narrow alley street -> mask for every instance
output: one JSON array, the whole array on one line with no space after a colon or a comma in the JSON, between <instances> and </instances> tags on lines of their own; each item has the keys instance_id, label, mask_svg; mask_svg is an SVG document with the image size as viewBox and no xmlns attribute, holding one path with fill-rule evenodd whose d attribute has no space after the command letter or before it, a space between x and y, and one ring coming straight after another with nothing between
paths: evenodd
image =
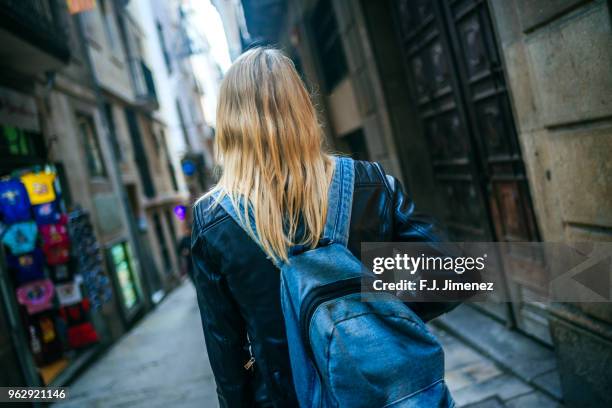
<instances>
[{"instance_id":1,"label":"narrow alley street","mask_svg":"<svg viewBox=\"0 0 612 408\"><path fill-rule=\"evenodd\" d=\"M70 398L67 402L53 405L57 408L82 407L193 407L210 408L217 407L214 380L205 350L203 337L194 288L189 282L185 282L165 299L156 310L148 315L132 330L86 371L76 382L69 386ZM446 353L446 379L459 407L482 408L517 407L525 408L534 407L540 408L557 406L553 401L518 378L502 370L491 361L440 329L432 328L443 345Z\"/></svg>"},{"instance_id":2,"label":"narrow alley street","mask_svg":"<svg viewBox=\"0 0 612 408\"><path fill-rule=\"evenodd\" d=\"M217 401L213 376L206 354L200 319L193 286L186 281L182 286L173 291L159 306L128 333L69 387L71 398L65 403L53 405L58 408L79 407L151 407L217 407Z\"/></svg>"}]
</instances>

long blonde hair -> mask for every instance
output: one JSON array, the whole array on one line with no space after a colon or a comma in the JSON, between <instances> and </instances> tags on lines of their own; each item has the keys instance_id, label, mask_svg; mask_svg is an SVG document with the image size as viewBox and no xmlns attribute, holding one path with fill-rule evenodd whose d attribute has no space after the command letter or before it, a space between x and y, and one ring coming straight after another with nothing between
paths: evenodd
<instances>
[{"instance_id":1,"label":"long blonde hair","mask_svg":"<svg viewBox=\"0 0 612 408\"><path fill-rule=\"evenodd\" d=\"M233 63L221 83L216 122L217 128L215 147L217 159L222 168L222 174L217 185L204 196L220 193L220 198L227 195L252 236L253 232L247 211L247 201L253 210L255 229L263 250L271 259L287 261L287 247L296 244L314 247L322 235L325 223L328 200L327 196L333 170L333 160L324 152L322 132L310 97L291 60L277 49L259 47L245 52Z\"/></svg>"}]
</instances>

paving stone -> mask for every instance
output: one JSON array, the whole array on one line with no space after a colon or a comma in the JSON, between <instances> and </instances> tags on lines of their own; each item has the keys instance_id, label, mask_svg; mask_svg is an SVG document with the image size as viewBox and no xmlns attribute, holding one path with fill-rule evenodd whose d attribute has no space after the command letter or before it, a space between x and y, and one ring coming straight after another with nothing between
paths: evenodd
<instances>
[{"instance_id":1,"label":"paving stone","mask_svg":"<svg viewBox=\"0 0 612 408\"><path fill-rule=\"evenodd\" d=\"M529 381L538 376L556 369L556 361L553 351L539 344L516 332L511 331L501 324L468 306L464 305L437 319L435 323L452 334L459 336L462 340L494 360L499 364L527 381Z\"/></svg>"},{"instance_id":2,"label":"paving stone","mask_svg":"<svg viewBox=\"0 0 612 408\"><path fill-rule=\"evenodd\" d=\"M548 392L559 400L562 400L562 395L559 374L557 370L552 370L549 372L541 375L533 379L533 383L537 385Z\"/></svg>"},{"instance_id":3,"label":"paving stone","mask_svg":"<svg viewBox=\"0 0 612 408\"><path fill-rule=\"evenodd\" d=\"M446 370L445 375L445 380L447 383L451 392L453 392L467 386L471 386L488 380L502 374L502 373L492 362L482 359L484 360L473 364L467 365L457 369L451 370Z\"/></svg>"},{"instance_id":4,"label":"paving stone","mask_svg":"<svg viewBox=\"0 0 612 408\"><path fill-rule=\"evenodd\" d=\"M487 398L486 400L482 401L472 404L470 404L462 408L505 408L506 406L496 397L492 397L494 398Z\"/></svg>"},{"instance_id":5,"label":"paving stone","mask_svg":"<svg viewBox=\"0 0 612 408\"><path fill-rule=\"evenodd\" d=\"M483 357L471 348L467 346L448 333L438 329L434 326L431 326L430 329L442 344L445 354L445 367L446 371L451 371L461 367L482 361Z\"/></svg>"},{"instance_id":6,"label":"paving stone","mask_svg":"<svg viewBox=\"0 0 612 408\"><path fill-rule=\"evenodd\" d=\"M519 396L508 401L506 401L505 406L509 408L561 408L562 406L544 394L535 390L534 392L525 395Z\"/></svg>"},{"instance_id":7,"label":"paving stone","mask_svg":"<svg viewBox=\"0 0 612 408\"><path fill-rule=\"evenodd\" d=\"M503 374L495 377L484 382L474 384L468 387L464 387L453 393L453 396L458 406L462 407L471 404L477 403L487 399L496 397L503 401L534 391L527 384L515 377L507 374Z\"/></svg>"}]
</instances>

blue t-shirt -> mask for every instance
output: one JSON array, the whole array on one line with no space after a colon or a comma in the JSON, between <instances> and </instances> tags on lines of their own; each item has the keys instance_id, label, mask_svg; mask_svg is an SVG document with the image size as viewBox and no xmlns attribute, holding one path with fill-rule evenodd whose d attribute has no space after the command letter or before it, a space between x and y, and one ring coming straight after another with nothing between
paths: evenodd
<instances>
[{"instance_id":1,"label":"blue t-shirt","mask_svg":"<svg viewBox=\"0 0 612 408\"><path fill-rule=\"evenodd\" d=\"M36 223L32 221L25 222L19 222L8 227L2 238L2 243L8 247L13 255L21 255L33 251L36 245L36 241L38 232Z\"/></svg>"},{"instance_id":2,"label":"blue t-shirt","mask_svg":"<svg viewBox=\"0 0 612 408\"><path fill-rule=\"evenodd\" d=\"M54 224L59 222L61 215L59 211L57 201L53 201L46 203L32 206L34 214L35 219L38 225L43 225Z\"/></svg>"},{"instance_id":3,"label":"blue t-shirt","mask_svg":"<svg viewBox=\"0 0 612 408\"><path fill-rule=\"evenodd\" d=\"M10 224L31 219L30 207L30 203L27 192L24 185L18 179L10 179L8 180L0 181L0 210L4 223Z\"/></svg>"},{"instance_id":4,"label":"blue t-shirt","mask_svg":"<svg viewBox=\"0 0 612 408\"><path fill-rule=\"evenodd\" d=\"M35 248L33 252L17 256L11 254L7 254L7 265L16 272L17 280L20 284L23 283L44 278L44 256L40 248Z\"/></svg>"}]
</instances>

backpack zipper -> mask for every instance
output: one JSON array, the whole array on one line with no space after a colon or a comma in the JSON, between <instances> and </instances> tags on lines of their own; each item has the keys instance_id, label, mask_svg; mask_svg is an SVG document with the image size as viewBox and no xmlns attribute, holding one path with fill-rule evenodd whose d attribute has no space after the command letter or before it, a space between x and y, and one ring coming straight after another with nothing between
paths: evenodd
<instances>
[{"instance_id":1,"label":"backpack zipper","mask_svg":"<svg viewBox=\"0 0 612 408\"><path fill-rule=\"evenodd\" d=\"M248 371L249 370L254 366L255 362L255 358L253 357L252 357L243 365L244 369Z\"/></svg>"},{"instance_id":2,"label":"backpack zipper","mask_svg":"<svg viewBox=\"0 0 612 408\"><path fill-rule=\"evenodd\" d=\"M313 354L310 348L309 331L310 321L318 306L330 300L341 297L361 291L361 283L362 277L355 277L347 279L333 282L313 289L304 299L300 310L300 319L301 333L304 344L309 354Z\"/></svg>"}]
</instances>

